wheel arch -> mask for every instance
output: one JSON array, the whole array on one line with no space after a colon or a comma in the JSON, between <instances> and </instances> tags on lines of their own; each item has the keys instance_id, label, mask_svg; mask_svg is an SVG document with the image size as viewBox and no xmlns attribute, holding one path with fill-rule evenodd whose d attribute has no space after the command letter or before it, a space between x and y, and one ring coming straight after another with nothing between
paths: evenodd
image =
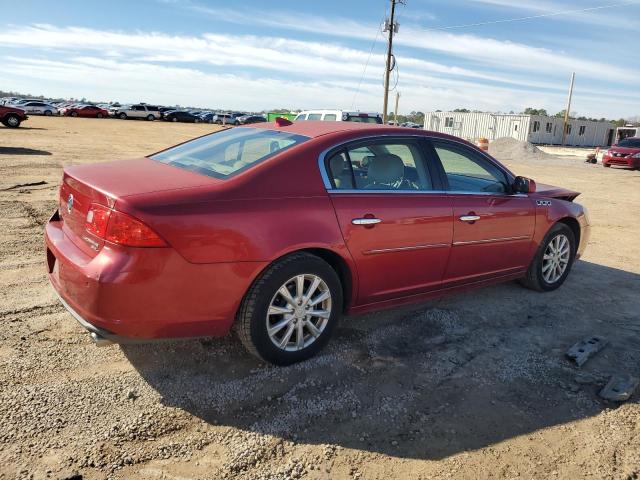
<instances>
[{"instance_id":1,"label":"wheel arch","mask_svg":"<svg viewBox=\"0 0 640 480\"><path fill-rule=\"evenodd\" d=\"M579 222L575 218L571 217L563 217L556 222L556 224L561 223L567 225L572 231L574 235L575 243L575 247L577 251L580 244L580 240L581 230Z\"/></svg>"}]
</instances>

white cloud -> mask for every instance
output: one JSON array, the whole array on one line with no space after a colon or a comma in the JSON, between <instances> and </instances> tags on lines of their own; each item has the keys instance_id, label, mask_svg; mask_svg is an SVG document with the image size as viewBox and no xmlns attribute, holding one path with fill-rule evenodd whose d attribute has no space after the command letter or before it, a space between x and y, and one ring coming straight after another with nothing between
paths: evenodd
<instances>
[{"instance_id":1,"label":"white cloud","mask_svg":"<svg viewBox=\"0 0 640 480\"><path fill-rule=\"evenodd\" d=\"M258 110L279 106L350 108L369 52L331 43L310 42L277 37L207 34L200 36L181 36L156 33L131 33L39 25L30 27L6 28L0 33L0 47L13 53L4 57L0 79L3 88L55 95L126 101L147 101L160 103ZM473 69L430 62L414 57L401 56L400 63L401 110L426 110L465 107L489 110L521 110L527 106L543 107L552 111L561 110L566 88L564 77L561 82L544 75L506 74L487 65ZM578 89L575 99L589 105L588 109L575 104L575 110L587 115L602 116L633 114L624 98L640 98L638 93L629 94L610 89L596 90ZM368 110L381 110L381 75L384 57L374 53L355 106ZM447 49L485 59L467 36L452 35ZM537 62L551 62L546 51L538 52ZM43 91L42 78L47 78L46 87L51 90ZM504 42L497 42L493 47L496 52ZM485 64L489 64L492 53L488 53Z\"/></svg>"}]
</instances>

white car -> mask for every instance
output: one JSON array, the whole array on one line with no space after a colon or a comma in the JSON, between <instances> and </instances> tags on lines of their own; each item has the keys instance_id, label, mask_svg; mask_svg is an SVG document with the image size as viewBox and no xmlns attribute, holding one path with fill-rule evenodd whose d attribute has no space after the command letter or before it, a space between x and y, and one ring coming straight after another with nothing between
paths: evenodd
<instances>
[{"instance_id":1,"label":"white car","mask_svg":"<svg viewBox=\"0 0 640 480\"><path fill-rule=\"evenodd\" d=\"M19 108L24 109L28 114L43 115L50 116L59 114L58 109L52 105L41 101L31 101L27 102L18 104Z\"/></svg>"},{"instance_id":2,"label":"white car","mask_svg":"<svg viewBox=\"0 0 640 480\"><path fill-rule=\"evenodd\" d=\"M366 123L382 124L382 117L379 113L373 112L345 111L347 110L309 110L300 112L295 118L294 121L348 121Z\"/></svg>"},{"instance_id":3,"label":"white car","mask_svg":"<svg viewBox=\"0 0 640 480\"><path fill-rule=\"evenodd\" d=\"M137 104L133 105L120 107L113 112L114 116L121 119L134 118L146 119L150 121L156 120L161 118L161 114L158 106L154 106L145 104Z\"/></svg>"}]
</instances>

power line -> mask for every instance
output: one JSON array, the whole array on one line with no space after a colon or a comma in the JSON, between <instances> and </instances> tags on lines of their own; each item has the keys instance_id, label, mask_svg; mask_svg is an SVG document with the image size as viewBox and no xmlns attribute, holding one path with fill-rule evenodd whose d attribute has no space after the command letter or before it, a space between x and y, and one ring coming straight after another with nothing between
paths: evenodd
<instances>
[{"instance_id":1,"label":"power line","mask_svg":"<svg viewBox=\"0 0 640 480\"><path fill-rule=\"evenodd\" d=\"M616 7L640 4L640 0L634 0L626 2L590 7L579 9L561 11L529 16L498 20L488 21L468 24L464 24L441 27L422 27L426 30L446 30L464 28L488 25L521 21L532 20L543 18L593 11Z\"/></svg>"},{"instance_id":2,"label":"power line","mask_svg":"<svg viewBox=\"0 0 640 480\"><path fill-rule=\"evenodd\" d=\"M358 86L354 94L351 108L354 109L355 105L356 98L359 93L368 66L374 49L381 32L381 27L385 18L387 14L386 11L382 20L381 20L377 29L376 35L372 43L368 57L365 63L363 71L359 81Z\"/></svg>"}]
</instances>

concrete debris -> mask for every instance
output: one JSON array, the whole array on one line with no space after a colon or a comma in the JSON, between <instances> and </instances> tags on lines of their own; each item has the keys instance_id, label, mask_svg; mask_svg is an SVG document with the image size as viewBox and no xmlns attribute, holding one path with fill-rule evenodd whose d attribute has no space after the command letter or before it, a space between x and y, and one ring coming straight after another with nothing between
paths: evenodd
<instances>
[{"instance_id":1,"label":"concrete debris","mask_svg":"<svg viewBox=\"0 0 640 480\"><path fill-rule=\"evenodd\" d=\"M623 373L614 375L599 393L599 396L604 399L616 402L622 402L628 400L633 394L640 383L640 379L627 373Z\"/></svg>"},{"instance_id":2,"label":"concrete debris","mask_svg":"<svg viewBox=\"0 0 640 480\"><path fill-rule=\"evenodd\" d=\"M579 368L592 356L606 346L607 342L606 338L599 336L593 336L584 339L571 347L566 353L566 357L574 362Z\"/></svg>"}]
</instances>

